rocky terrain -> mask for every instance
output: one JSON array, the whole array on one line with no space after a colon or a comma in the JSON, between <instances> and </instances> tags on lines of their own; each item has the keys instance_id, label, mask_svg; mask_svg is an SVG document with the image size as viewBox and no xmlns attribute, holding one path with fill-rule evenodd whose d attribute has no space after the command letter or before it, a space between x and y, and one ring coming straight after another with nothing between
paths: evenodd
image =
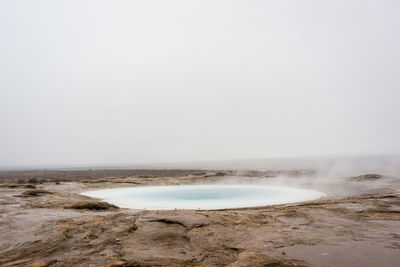
<instances>
[{"instance_id":1,"label":"rocky terrain","mask_svg":"<svg viewBox=\"0 0 400 267\"><path fill-rule=\"evenodd\" d=\"M312 266L400 266L400 182L398 178L375 174L369 174L326 181L315 173L306 171L266 172L201 171L195 170L125 170L49 171L0 172L0 266L7 266ZM273 206L224 210L181 210L159 211L122 209L97 199L92 199L78 194L83 191L95 189L131 186L221 183L270 183L280 181L302 187L317 189L326 192L328 196L317 201Z\"/></svg>"}]
</instances>

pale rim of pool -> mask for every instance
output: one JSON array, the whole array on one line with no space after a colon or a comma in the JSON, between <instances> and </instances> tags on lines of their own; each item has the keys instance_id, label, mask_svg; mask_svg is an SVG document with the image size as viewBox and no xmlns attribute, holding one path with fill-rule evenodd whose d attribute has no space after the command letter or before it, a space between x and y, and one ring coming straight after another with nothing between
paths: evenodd
<instances>
[{"instance_id":1,"label":"pale rim of pool","mask_svg":"<svg viewBox=\"0 0 400 267\"><path fill-rule=\"evenodd\" d=\"M245 185L241 184L233 185L223 185L207 184L204 185L155 186L129 187L97 190L83 192L80 194L90 197L98 198L123 208L155 210L166 210L181 209L200 210L225 209L255 207L262 206L294 203L314 200L326 196L323 192L306 189L280 186L260 185Z\"/></svg>"}]
</instances>

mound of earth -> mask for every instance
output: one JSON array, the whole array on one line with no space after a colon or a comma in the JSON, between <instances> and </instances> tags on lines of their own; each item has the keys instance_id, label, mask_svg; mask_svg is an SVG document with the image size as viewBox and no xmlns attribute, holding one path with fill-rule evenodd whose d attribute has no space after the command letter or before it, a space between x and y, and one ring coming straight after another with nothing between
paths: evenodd
<instances>
[{"instance_id":1,"label":"mound of earth","mask_svg":"<svg viewBox=\"0 0 400 267\"><path fill-rule=\"evenodd\" d=\"M348 180L353 181L372 181L380 179L381 179L385 176L378 174L364 174L366 175L362 175L354 177L349 178Z\"/></svg>"},{"instance_id":2,"label":"mound of earth","mask_svg":"<svg viewBox=\"0 0 400 267\"><path fill-rule=\"evenodd\" d=\"M98 201L82 201L65 207L67 208L81 210L81 209L92 210L114 210L119 209L117 206L110 204L106 202Z\"/></svg>"},{"instance_id":3,"label":"mound of earth","mask_svg":"<svg viewBox=\"0 0 400 267\"><path fill-rule=\"evenodd\" d=\"M21 196L26 197L33 197L40 196L48 194L52 194L53 193L46 190L40 189L29 189L31 190L27 190L23 192L22 192Z\"/></svg>"}]
</instances>

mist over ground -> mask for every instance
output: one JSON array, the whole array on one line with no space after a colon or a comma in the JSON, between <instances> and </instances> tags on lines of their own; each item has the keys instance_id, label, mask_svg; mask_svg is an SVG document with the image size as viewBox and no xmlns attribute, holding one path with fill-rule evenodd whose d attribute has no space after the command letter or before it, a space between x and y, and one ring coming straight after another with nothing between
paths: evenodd
<instances>
[{"instance_id":1,"label":"mist over ground","mask_svg":"<svg viewBox=\"0 0 400 267\"><path fill-rule=\"evenodd\" d=\"M304 175L309 174L309 171L314 171L320 178L335 177L347 178L355 175L373 173L379 173L390 176L400 177L400 156L369 156L359 157L351 156L343 157L313 157L291 158L250 159L218 161L202 162L175 163L165 164L140 165L135 167L150 168L168 168L197 169L213 170L211 169L224 170L235 170L244 172L254 170L265 171L288 171L293 170L304 171ZM119 166L125 168L130 166Z\"/></svg>"},{"instance_id":2,"label":"mist over ground","mask_svg":"<svg viewBox=\"0 0 400 267\"><path fill-rule=\"evenodd\" d=\"M400 104L400 52L399 1L114 1L48 1L6 0L0 2L0 167L89 166L151 165L160 162L168 162L180 167L185 162L223 161L237 159L288 158L341 155L392 155L400 152ZM272 160L271 164L231 162L230 166L248 168L278 165Z\"/></svg>"}]
</instances>

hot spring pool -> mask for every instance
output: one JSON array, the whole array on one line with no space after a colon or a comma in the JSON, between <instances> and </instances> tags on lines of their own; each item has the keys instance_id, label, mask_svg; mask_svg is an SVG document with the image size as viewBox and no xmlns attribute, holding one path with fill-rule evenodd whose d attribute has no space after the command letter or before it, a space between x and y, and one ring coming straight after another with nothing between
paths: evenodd
<instances>
[{"instance_id":1,"label":"hot spring pool","mask_svg":"<svg viewBox=\"0 0 400 267\"><path fill-rule=\"evenodd\" d=\"M123 208L158 210L165 209L215 209L236 208L260 206L299 202L317 199L326 195L321 192L295 188L275 186L253 185L186 185L182 186L162 186L134 187L89 191L81 193L83 195L98 198Z\"/></svg>"}]
</instances>

